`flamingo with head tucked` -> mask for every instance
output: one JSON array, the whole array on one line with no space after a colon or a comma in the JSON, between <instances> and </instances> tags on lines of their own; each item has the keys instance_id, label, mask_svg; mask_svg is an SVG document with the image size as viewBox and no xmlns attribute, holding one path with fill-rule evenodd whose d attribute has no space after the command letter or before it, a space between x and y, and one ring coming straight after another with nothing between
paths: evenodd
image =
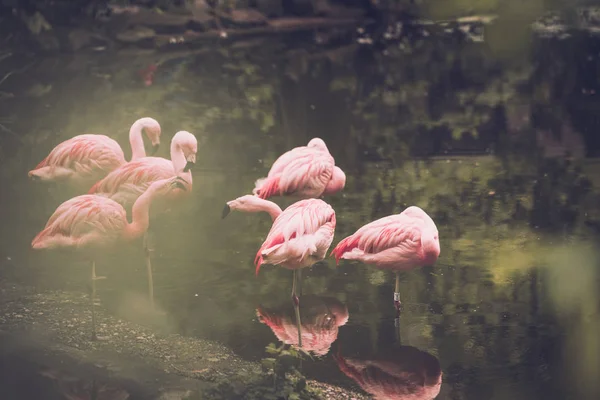
<instances>
[{"instance_id":1,"label":"flamingo with head tucked","mask_svg":"<svg viewBox=\"0 0 600 400\"><path fill-rule=\"evenodd\" d=\"M283 211L273 202L249 194L228 202L225 206L223 213L223 219L227 216L231 210L250 212L257 212L264 211L270 214L273 220L273 224L267 237L256 254L255 262L257 275L262 264L279 265L287 269L293 270L292 298L295 309L298 332L298 343L302 348L302 340L300 332L301 321L299 311L299 300L296 293L296 288L299 283L298 273L300 269L311 266L324 259L333 240L336 223L335 211L330 205L319 199L307 199L296 202Z\"/></svg>"},{"instance_id":2,"label":"flamingo with head tucked","mask_svg":"<svg viewBox=\"0 0 600 400\"><path fill-rule=\"evenodd\" d=\"M103 178L112 171L126 163L123 151L116 141L105 135L91 134L82 134L67 140L58 145L32 170L28 174L31 179L42 181L66 181L71 182L78 186L86 186L86 189L94 183ZM153 147L153 154L157 150L160 144L161 127L156 120L147 117L136 120L130 129L129 138L132 150L132 161L146 156L142 134L144 132L151 142Z\"/></svg>"},{"instance_id":3,"label":"flamingo with head tucked","mask_svg":"<svg viewBox=\"0 0 600 400\"><path fill-rule=\"evenodd\" d=\"M399 272L423 266L435 264L440 254L440 246L437 227L432 219L420 207L412 206L406 209L400 214L388 216L377 220L363 226L352 235L340 241L331 253L336 259L336 264L342 259L361 261L381 269L389 269L396 272L396 283L394 297L394 303L400 312L400 283Z\"/></svg>"},{"instance_id":4,"label":"flamingo with head tucked","mask_svg":"<svg viewBox=\"0 0 600 400\"><path fill-rule=\"evenodd\" d=\"M196 161L197 145L197 140L194 135L186 131L179 131L173 137L171 143L171 161L161 157L143 157L123 165L110 173L105 178L98 182L89 190L88 194L98 194L109 198L117 202L128 210L137 199L153 182L176 176L182 177L188 186L186 193L192 190L192 175L190 169ZM148 277L150 304L154 303L153 290L153 281L147 234L146 231L143 241ZM153 211L164 209L164 200L177 200L185 194L180 192L173 196L169 195L162 199L158 207L153 207Z\"/></svg>"},{"instance_id":5,"label":"flamingo with head tucked","mask_svg":"<svg viewBox=\"0 0 600 400\"><path fill-rule=\"evenodd\" d=\"M92 317L92 339L96 339L94 303L95 297L95 281L102 278L95 275L95 259L102 253L123 241L131 241L137 239L147 231L149 224L149 210L151 202L158 197L167 195L174 191L186 190L187 185L181 177L172 177L168 179L156 181L137 199L132 208L132 222L128 223L125 209L120 204L109 198L102 196L86 194L75 197L61 204L49 219L45 227L32 241L32 248L37 250L46 249L69 249L79 252L84 252L92 261L92 293L91 297Z\"/></svg>"},{"instance_id":6,"label":"flamingo with head tucked","mask_svg":"<svg viewBox=\"0 0 600 400\"><path fill-rule=\"evenodd\" d=\"M286 152L277 159L272 166L267 177L256 180L253 193L264 200L274 196L292 196L300 198L316 198L326 195L330 195L340 191L344 188L346 180L345 174L339 167L335 166L335 161L323 140L319 138L314 138L305 146L300 146Z\"/></svg>"}]
</instances>

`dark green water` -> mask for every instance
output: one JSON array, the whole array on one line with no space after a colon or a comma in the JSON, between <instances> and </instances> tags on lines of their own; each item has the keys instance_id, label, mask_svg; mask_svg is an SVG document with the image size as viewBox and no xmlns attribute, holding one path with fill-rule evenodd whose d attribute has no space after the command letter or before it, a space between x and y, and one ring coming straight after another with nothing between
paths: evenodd
<instances>
[{"instance_id":1,"label":"dark green water","mask_svg":"<svg viewBox=\"0 0 600 400\"><path fill-rule=\"evenodd\" d=\"M341 372L332 355L365 360L381 357L400 344L413 346L438 358L444 374L439 399L588 399L598 394L600 309L597 247L600 218L597 122L594 97L582 95L599 84L589 77L598 65L597 43L590 39L571 42L534 42L529 61L511 62L494 58L485 45L434 37L415 44L409 54L396 45L381 49L355 46L321 49L303 42L291 50L286 42L267 42L251 51L243 49L188 55L159 67L153 86L144 87L136 71L157 60L151 56L63 56L50 59L34 59L29 73L0 89L18 93L10 102L3 100L0 121L14 133L2 132L2 220L0 253L6 273L46 289L84 290L89 272L86 265L59 257L34 255L28 246L54 209L70 196L65 190L28 183L26 174L59 142L82 132L111 134L128 152L127 132L134 119L149 115L161 122L163 145L158 155L168 158L168 142L177 130L189 130L200 139L192 199L178 210L151 223L156 302L167 312L169 328L184 334L221 341L249 360L262 358L265 346L278 340L273 331L256 316L259 307L283 318L292 316L290 271L267 266L255 277L252 260L272 224L268 215L233 214L221 221L224 202L249 192L279 154L314 137L322 137L348 178L344 192L326 199L337 212L335 244L369 221L417 204L431 215L440 231L441 257L435 266L404 273L401 290L404 307L398 339L394 325L393 275L356 263L326 260L303 272L303 319L321 327L314 340L322 356L303 364L307 376L349 387L358 385ZM141 249L132 244L131 249L98 261L98 272L109 277L99 286L99 297L114 313L128 313L132 296L146 295L146 279ZM36 85L52 88L47 94L27 98L26 91ZM283 208L292 200L276 199Z\"/></svg>"}]
</instances>

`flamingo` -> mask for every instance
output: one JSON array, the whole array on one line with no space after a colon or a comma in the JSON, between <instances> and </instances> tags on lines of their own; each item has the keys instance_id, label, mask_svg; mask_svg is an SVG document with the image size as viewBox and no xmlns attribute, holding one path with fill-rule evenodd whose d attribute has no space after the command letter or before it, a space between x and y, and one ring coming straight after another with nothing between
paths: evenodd
<instances>
[{"instance_id":1,"label":"flamingo","mask_svg":"<svg viewBox=\"0 0 600 400\"><path fill-rule=\"evenodd\" d=\"M394 297L394 303L399 314L400 311L400 271L409 270L418 267L435 264L440 254L440 247L437 227L429 215L419 207L411 206L399 214L384 217L363 226L352 235L340 241L331 253L335 258L338 265L340 259L357 260L381 269L390 269L396 272L396 283Z\"/></svg>"},{"instance_id":2,"label":"flamingo","mask_svg":"<svg viewBox=\"0 0 600 400\"><path fill-rule=\"evenodd\" d=\"M121 166L110 173L103 179L98 182L89 190L88 194L97 194L105 196L117 202L128 210L136 200L153 182L175 176L182 176L189 186L187 193L191 190L192 178L190 169L196 161L197 145L197 140L194 135L186 131L178 131L172 139L170 148L171 160L160 157L142 157ZM148 279L150 304L154 305L152 267L151 269L150 251L148 247L148 235L145 231L143 241ZM168 196L162 200L176 200L184 194L180 192L172 196Z\"/></svg>"},{"instance_id":3,"label":"flamingo","mask_svg":"<svg viewBox=\"0 0 600 400\"><path fill-rule=\"evenodd\" d=\"M92 271L91 275L92 283L91 305L92 313L92 340L96 340L94 301L96 292L95 281L104 277L97 277L95 271L95 259L103 252L115 246L122 241L132 241L140 237L147 231L149 224L149 209L152 201L157 197L167 195L176 189L186 190L187 184L181 177L175 177L154 182L134 203L132 211L132 222L128 223L124 207L112 199L103 196L86 194L78 196L66 201L59 206L49 219L44 229L36 235L31 244L34 250L51 249L69 249L79 252L86 252L91 260Z\"/></svg>"},{"instance_id":4,"label":"flamingo","mask_svg":"<svg viewBox=\"0 0 600 400\"><path fill-rule=\"evenodd\" d=\"M46 158L39 163L33 170L29 171L28 175L32 180L47 181L69 181L74 183L78 186L89 186L105 176L112 171L126 163L123 151L118 143L108 136L95 134L82 134L62 142L53 149ZM142 131L150 140L153 147L153 155L157 150L160 144L161 127L157 121L146 116L134 122L130 129L129 138L132 150L132 161L146 156L145 152Z\"/></svg>"},{"instance_id":5,"label":"flamingo","mask_svg":"<svg viewBox=\"0 0 600 400\"><path fill-rule=\"evenodd\" d=\"M305 296L303 300L302 324L305 350L320 356L326 355L329 351L332 344L338 337L339 328L347 323L349 316L347 307L336 298L320 296ZM295 325L288 309L284 304L278 307L270 309L260 306L256 310L259 321L268 326L279 340L287 344L296 346L298 342Z\"/></svg>"},{"instance_id":6,"label":"flamingo","mask_svg":"<svg viewBox=\"0 0 600 400\"><path fill-rule=\"evenodd\" d=\"M345 174L339 167L335 166L335 161L329 152L325 142L319 138L314 138L305 146L300 146L286 152L275 161L270 170L267 177L258 179L255 183L254 194L263 199L267 199L273 196L293 196L301 198L315 198L336 193L344 188L346 180Z\"/></svg>"},{"instance_id":7,"label":"flamingo","mask_svg":"<svg viewBox=\"0 0 600 400\"><path fill-rule=\"evenodd\" d=\"M370 360L362 360L345 358L338 353L334 358L342 372L359 384L361 388L373 396L377 400L433 400L439 393L441 388L443 375L439 359L431 354L411 346L401 346L397 348L392 348Z\"/></svg>"},{"instance_id":8,"label":"flamingo","mask_svg":"<svg viewBox=\"0 0 600 400\"><path fill-rule=\"evenodd\" d=\"M301 321L299 311L299 300L296 293L296 289L300 279L299 274L300 269L311 266L324 259L333 239L336 223L335 212L331 206L322 200L318 199L307 199L301 200L291 205L283 211L278 205L270 201L251 195L246 195L228 202L225 206L222 217L224 218L233 210L249 212L267 212L273 218L273 224L264 242L256 254L255 261L257 275L262 264L279 265L287 269L293 270L292 299L295 309L298 334L298 344L302 348L302 340L300 332Z\"/></svg>"}]
</instances>

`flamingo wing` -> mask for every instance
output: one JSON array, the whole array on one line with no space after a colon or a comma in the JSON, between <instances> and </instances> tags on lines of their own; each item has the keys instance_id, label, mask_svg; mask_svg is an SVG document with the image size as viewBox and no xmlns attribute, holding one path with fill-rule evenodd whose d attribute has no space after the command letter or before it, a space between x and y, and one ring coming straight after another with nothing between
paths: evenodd
<instances>
[{"instance_id":1,"label":"flamingo wing","mask_svg":"<svg viewBox=\"0 0 600 400\"><path fill-rule=\"evenodd\" d=\"M268 176L269 177L282 173L289 163L295 159L300 158L313 151L306 146L301 146L292 149L286 152L279 157L277 159L273 164L270 169Z\"/></svg>"},{"instance_id":2,"label":"flamingo wing","mask_svg":"<svg viewBox=\"0 0 600 400\"><path fill-rule=\"evenodd\" d=\"M280 190L286 193L303 192L309 193L318 196L323 192L332 175L335 164L333 157L328 153L318 150L312 152L301 158L297 158L290 162L281 175L279 182Z\"/></svg>"},{"instance_id":3,"label":"flamingo wing","mask_svg":"<svg viewBox=\"0 0 600 400\"><path fill-rule=\"evenodd\" d=\"M333 157L327 152L318 149L305 147L301 149L297 149L292 155L291 151L285 154L278 160L269 173L268 177L262 181L258 193L259 197L265 199L278 194L295 194L310 197L317 197L324 191L327 184L331 178L335 164Z\"/></svg>"},{"instance_id":4,"label":"flamingo wing","mask_svg":"<svg viewBox=\"0 0 600 400\"><path fill-rule=\"evenodd\" d=\"M88 194L106 194L110 196L121 193L129 193L133 194L135 198L140 195L155 181L168 178L174 176L175 172L171 161L158 157L144 157L123 165L109 174L103 179L95 184L89 191Z\"/></svg>"},{"instance_id":5,"label":"flamingo wing","mask_svg":"<svg viewBox=\"0 0 600 400\"><path fill-rule=\"evenodd\" d=\"M67 247L85 245L99 236L107 240L116 239L121 233L127 223L125 211L119 204L105 197L93 195L80 195L61 204L50 218L45 227L33 240L32 245L40 244L44 242L54 245Z\"/></svg>"},{"instance_id":6,"label":"flamingo wing","mask_svg":"<svg viewBox=\"0 0 600 400\"><path fill-rule=\"evenodd\" d=\"M287 244L290 257L294 256L302 259L309 255L321 253L320 258L322 258L330 245L332 240L336 222L335 213L330 205L319 199L307 199L296 202L285 210L275 221L267 237L258 252L255 260L257 273L264 260L264 253L278 249Z\"/></svg>"},{"instance_id":7,"label":"flamingo wing","mask_svg":"<svg viewBox=\"0 0 600 400\"><path fill-rule=\"evenodd\" d=\"M352 235L342 240L332 252L336 258L336 263L346 253L351 251L357 249L366 254L376 254L392 248L397 247L405 254L415 254L418 250L420 245L421 229L422 222L405 214L399 214L381 218L362 227Z\"/></svg>"},{"instance_id":8,"label":"flamingo wing","mask_svg":"<svg viewBox=\"0 0 600 400\"><path fill-rule=\"evenodd\" d=\"M104 135L85 134L76 136L59 144L52 150L48 156L37 165L35 169L46 167L61 167L71 169L78 173L85 175L90 174L97 170L108 173L126 162L122 149L116 141Z\"/></svg>"}]
</instances>

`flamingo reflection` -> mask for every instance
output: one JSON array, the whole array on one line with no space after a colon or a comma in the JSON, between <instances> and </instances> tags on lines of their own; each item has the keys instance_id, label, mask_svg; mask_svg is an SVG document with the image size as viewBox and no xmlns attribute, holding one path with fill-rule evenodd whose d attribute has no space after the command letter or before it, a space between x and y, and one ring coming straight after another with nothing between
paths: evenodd
<instances>
[{"instance_id":1,"label":"flamingo reflection","mask_svg":"<svg viewBox=\"0 0 600 400\"><path fill-rule=\"evenodd\" d=\"M435 356L411 346L399 346L399 347L391 349L371 360L361 360L345 358L339 354L334 357L341 371L350 378L359 384L361 388L370 394L377 400L432 400L439 394L443 375L439 361Z\"/></svg>"},{"instance_id":2,"label":"flamingo reflection","mask_svg":"<svg viewBox=\"0 0 600 400\"><path fill-rule=\"evenodd\" d=\"M130 398L129 394L126 390L99 382L94 379L82 379L58 370L49 368L43 368L39 374L50 379L54 382L57 389L65 400L126 400Z\"/></svg>"},{"instance_id":3,"label":"flamingo reflection","mask_svg":"<svg viewBox=\"0 0 600 400\"><path fill-rule=\"evenodd\" d=\"M339 327L345 325L348 320L348 311L345 305L335 298L329 297L308 295L303 298L303 305L301 309L301 333L303 350L310 352L318 356L322 356L328 353L333 342L337 339ZM257 315L261 323L266 324L280 341L298 348L298 330L295 319L294 309L286 303L271 309L260 306L257 309Z\"/></svg>"}]
</instances>

